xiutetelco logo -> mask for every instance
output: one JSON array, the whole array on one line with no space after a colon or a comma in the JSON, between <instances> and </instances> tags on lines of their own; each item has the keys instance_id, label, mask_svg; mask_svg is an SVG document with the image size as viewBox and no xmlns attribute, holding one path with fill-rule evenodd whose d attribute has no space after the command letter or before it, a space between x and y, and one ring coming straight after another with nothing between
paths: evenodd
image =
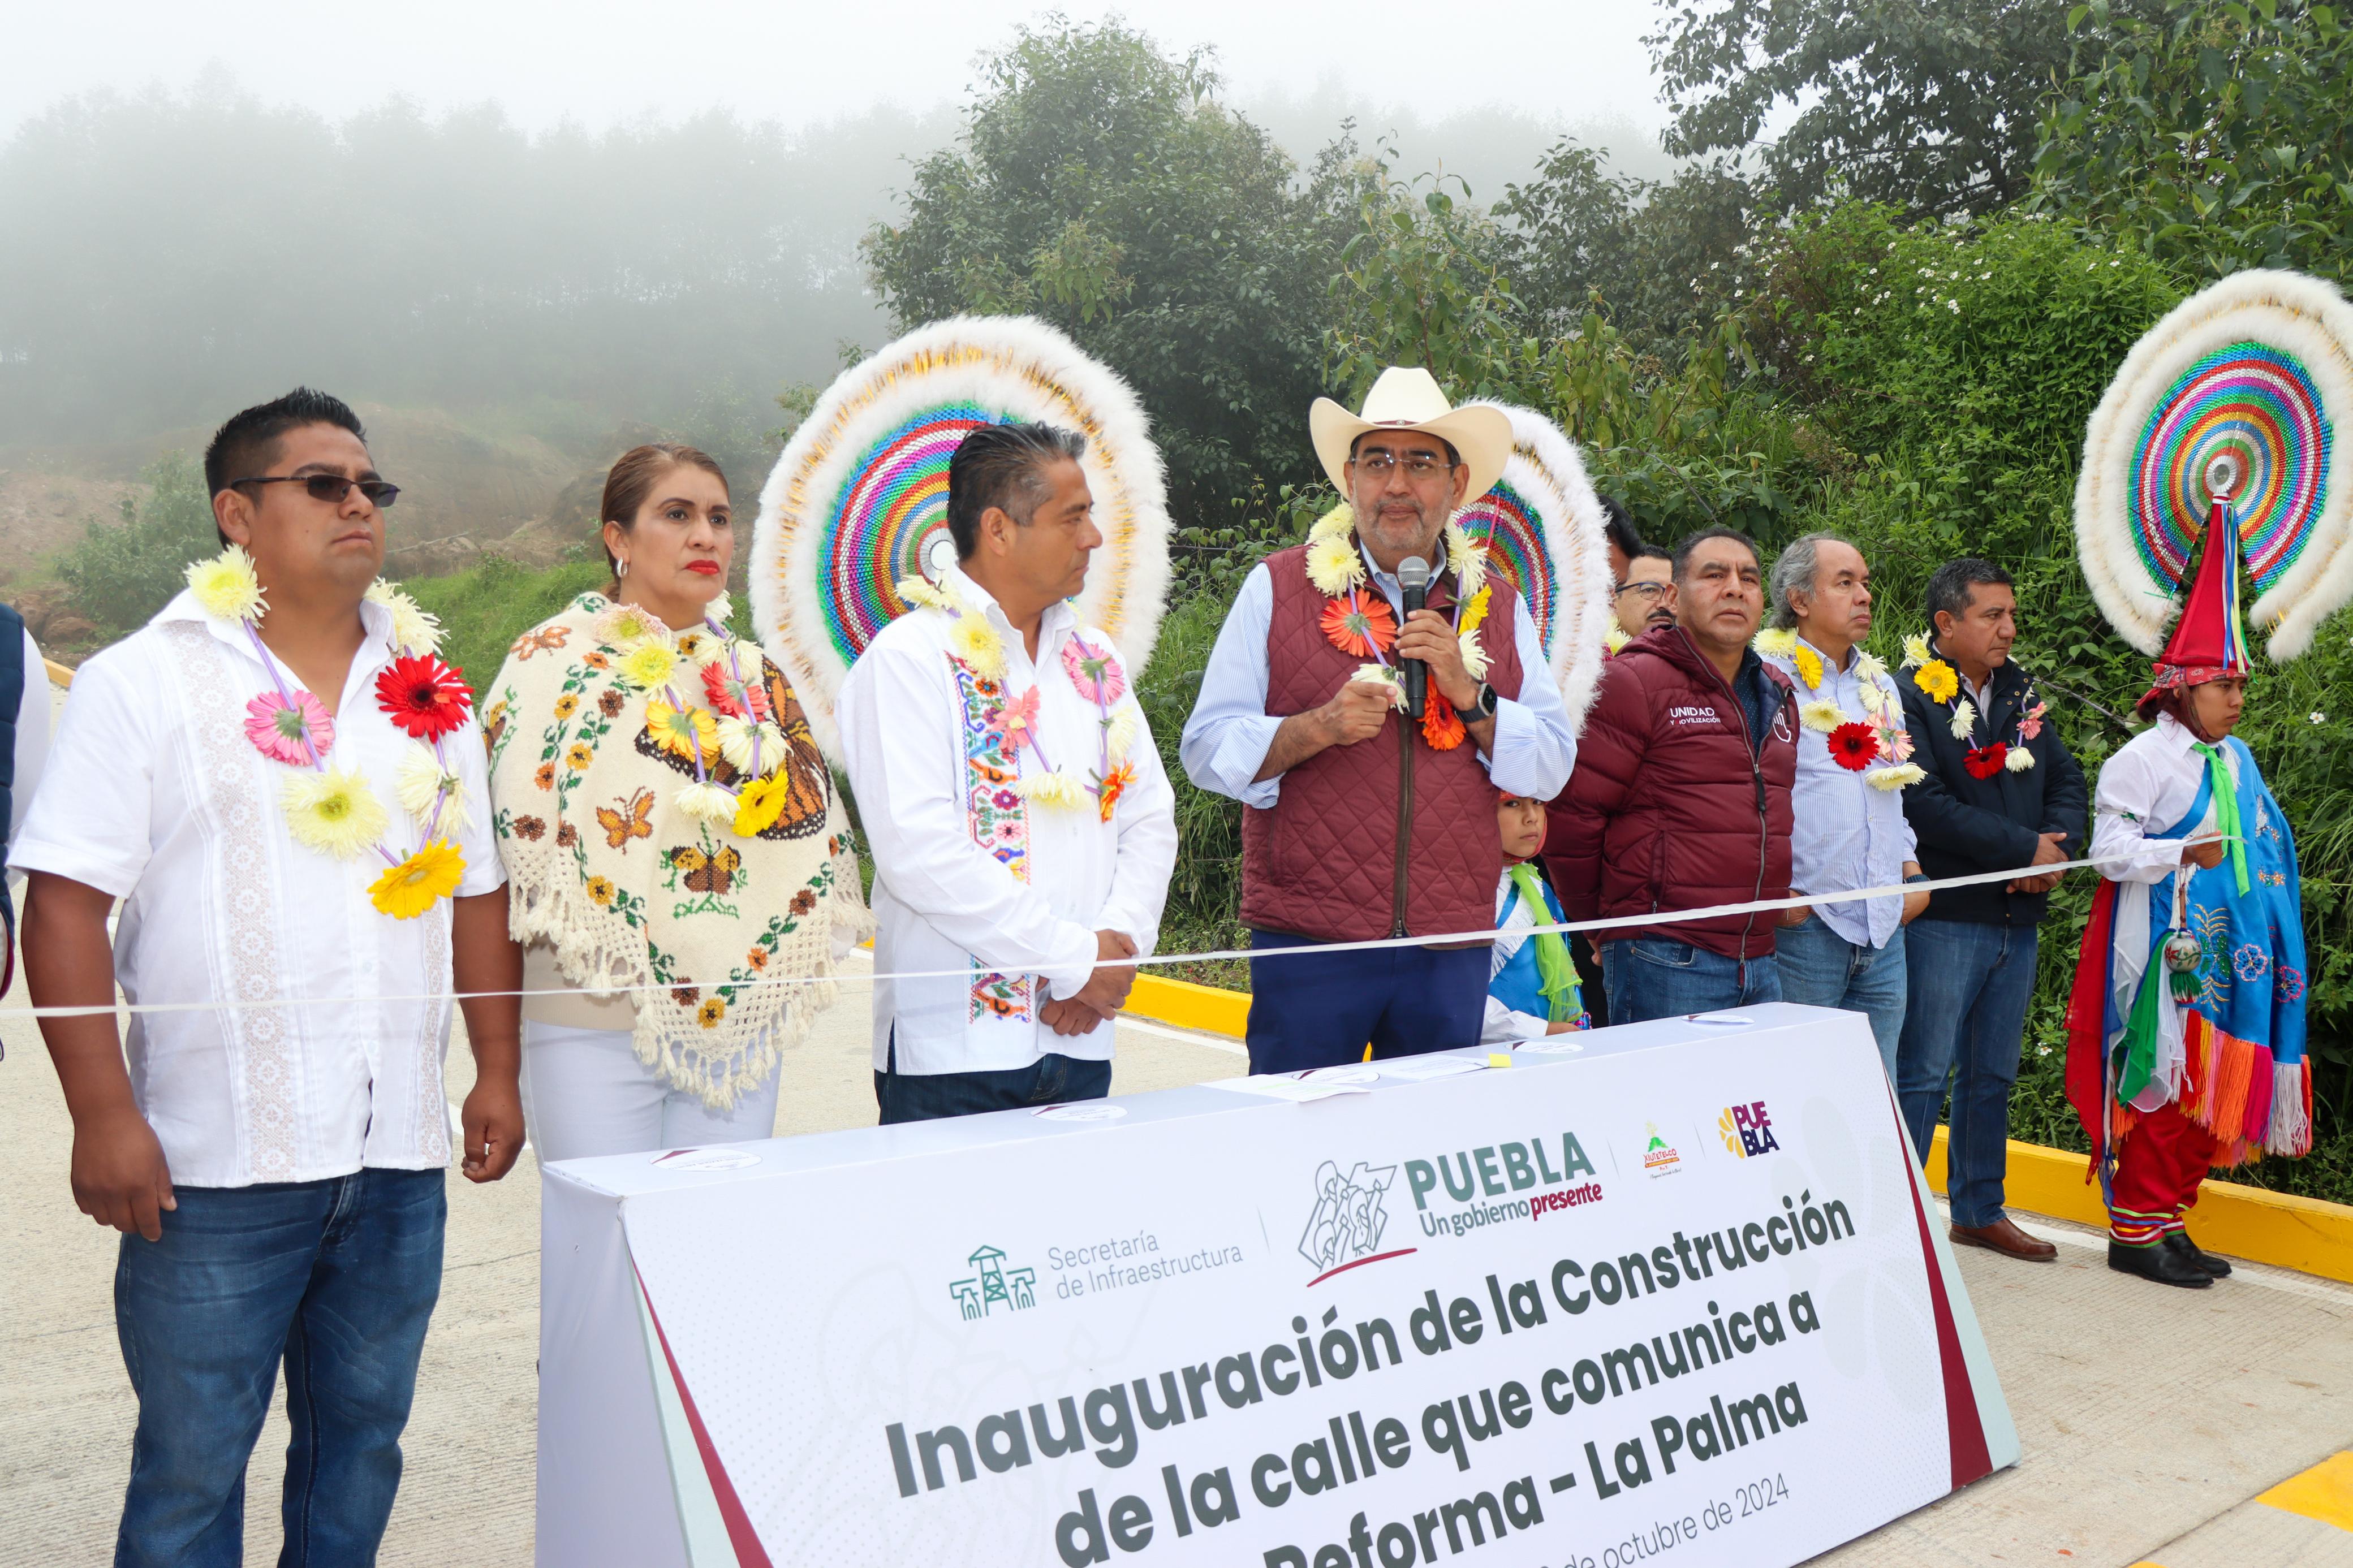
<instances>
[{"instance_id":1,"label":"xiutetelco logo","mask_svg":"<svg viewBox=\"0 0 2353 1568\"><path fill-rule=\"evenodd\" d=\"M1026 1267L1006 1268L1004 1252L986 1244L969 1255L966 1262L976 1270L974 1277L952 1281L947 1288L966 1321L983 1319L1001 1309L1013 1312L1036 1306L1035 1269Z\"/></svg>"},{"instance_id":2,"label":"xiutetelco logo","mask_svg":"<svg viewBox=\"0 0 2353 1568\"><path fill-rule=\"evenodd\" d=\"M1665 1141L1655 1122L1647 1122L1642 1164L1646 1175L1656 1177L1672 1173L1679 1170L1681 1163L1678 1151Z\"/></svg>"},{"instance_id":3,"label":"xiutetelco logo","mask_svg":"<svg viewBox=\"0 0 2353 1568\"><path fill-rule=\"evenodd\" d=\"M1298 1251L1317 1270L1316 1279L1398 1252L1382 1253L1380 1245L1388 1222L1384 1202L1398 1168L1393 1164L1373 1168L1359 1161L1345 1175L1335 1161L1326 1160L1319 1165L1314 1179L1316 1200L1299 1243Z\"/></svg>"},{"instance_id":4,"label":"xiutetelco logo","mask_svg":"<svg viewBox=\"0 0 2353 1568\"><path fill-rule=\"evenodd\" d=\"M1725 1108L1718 1118L1718 1130L1729 1152L1738 1158L1754 1157L1768 1152L1778 1152L1780 1147L1774 1134L1765 1101L1761 1100Z\"/></svg>"}]
</instances>

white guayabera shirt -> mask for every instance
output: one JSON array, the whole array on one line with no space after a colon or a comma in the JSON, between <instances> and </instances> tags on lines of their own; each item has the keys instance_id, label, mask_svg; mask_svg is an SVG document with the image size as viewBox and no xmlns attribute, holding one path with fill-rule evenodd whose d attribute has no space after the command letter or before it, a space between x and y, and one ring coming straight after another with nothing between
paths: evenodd
<instances>
[{"instance_id":1,"label":"white guayabera shirt","mask_svg":"<svg viewBox=\"0 0 2353 1568\"><path fill-rule=\"evenodd\" d=\"M376 911L366 889L386 867L375 851L341 862L294 839L277 802L290 766L265 757L245 736L246 701L273 684L242 629L213 620L185 591L140 631L77 670L39 789L10 854L14 866L68 878L124 899L114 946L117 982L132 1005L302 997L443 997L313 1006L237 1008L133 1016L126 1037L133 1097L162 1144L174 1184L209 1188L327 1179L366 1167L426 1170L448 1163L451 1146L441 1069L450 1026L450 902L445 899L419 918L400 921ZM332 763L363 772L390 817L384 846L398 857L418 847L419 826L397 804L396 767L415 742L379 709L374 681L395 655L389 613L372 601L360 606L366 632L335 709ZM493 891L505 881L489 825L486 763L472 721L443 739L443 753L462 781L470 822L449 837L467 860L459 897Z\"/></svg>"},{"instance_id":2,"label":"white guayabera shirt","mask_svg":"<svg viewBox=\"0 0 2353 1568\"><path fill-rule=\"evenodd\" d=\"M877 973L952 971L942 976L876 983L872 1065L881 1072L895 1050L896 1071L916 1075L1021 1069L1048 1053L1096 1061L1112 1057L1113 1029L1104 1025L1075 1037L1059 1036L1037 1019L1037 1004L1081 990L1097 956L1097 930L1122 931L1144 955L1153 952L1176 848L1172 792L1148 730L1139 721L1125 760L1135 771L1106 824L1091 795L1075 810L974 792L976 721L948 657L952 622L945 614L923 610L898 617L864 650L842 688L836 709L850 784L877 866L872 896ZM998 635L1005 658L1002 693L1013 699L1036 687L1040 746L1055 769L1085 777L1100 765L1098 709L1068 679L1060 654L1074 634L1100 651L1113 646L1102 631L1082 627L1065 603L1044 612L1034 662L995 600L961 571L950 570L946 584ZM1027 746L1018 759L1023 776L1045 771ZM993 833L1002 854L976 842L976 816ZM1026 879L1009 868L1013 857L1025 862Z\"/></svg>"}]
</instances>

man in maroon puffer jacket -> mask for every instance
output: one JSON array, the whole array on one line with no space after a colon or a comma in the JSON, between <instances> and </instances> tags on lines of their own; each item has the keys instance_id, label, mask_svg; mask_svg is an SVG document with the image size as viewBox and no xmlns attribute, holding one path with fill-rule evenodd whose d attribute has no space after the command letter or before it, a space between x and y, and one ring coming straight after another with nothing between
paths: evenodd
<instances>
[{"instance_id":1,"label":"man in maroon puffer jacket","mask_svg":"<svg viewBox=\"0 0 2353 1568\"><path fill-rule=\"evenodd\" d=\"M1572 921L1786 898L1789 888L1798 718L1792 686L1749 647L1763 609L1762 567L1754 543L1733 531L1714 528L1685 538L1672 556L1677 624L1650 629L1609 659L1579 742L1577 767L1551 807L1544 859ZM1594 932L1603 961L1612 1025L1778 999L1772 912Z\"/></svg>"}]
</instances>

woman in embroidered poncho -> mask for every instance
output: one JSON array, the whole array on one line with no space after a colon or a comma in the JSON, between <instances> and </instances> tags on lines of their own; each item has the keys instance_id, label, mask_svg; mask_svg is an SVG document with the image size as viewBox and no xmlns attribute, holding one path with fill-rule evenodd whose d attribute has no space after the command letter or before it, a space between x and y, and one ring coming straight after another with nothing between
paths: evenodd
<instances>
[{"instance_id":1,"label":"woman in embroidered poncho","mask_svg":"<svg viewBox=\"0 0 2353 1568\"><path fill-rule=\"evenodd\" d=\"M2241 715L2248 669L2237 619L2233 531L2226 525L2209 529L2225 546L2210 552L2138 712L2156 722L2113 755L2099 772L2092 852L2105 878L2096 894L2069 1010L2068 1092L2092 1142L2111 1217L2110 1267L2169 1285L2203 1289L2231 1266L2195 1247L2183 1224L2207 1171L2265 1153L2301 1155L2311 1147L2310 1086L2305 1065L2306 984L2296 854L2289 825L2244 743L2230 736Z\"/></svg>"},{"instance_id":2,"label":"woman in embroidered poncho","mask_svg":"<svg viewBox=\"0 0 2353 1568\"><path fill-rule=\"evenodd\" d=\"M601 515L614 586L581 597L516 640L481 714L491 755L493 822L510 879L512 931L526 947L522 1092L534 1145L544 1160L766 1138L773 1132L783 1051L833 999L832 965L868 922L841 808L797 697L758 647L728 632L724 585L734 546L728 489L716 462L691 447L665 444L633 448L609 472Z\"/></svg>"}]
</instances>

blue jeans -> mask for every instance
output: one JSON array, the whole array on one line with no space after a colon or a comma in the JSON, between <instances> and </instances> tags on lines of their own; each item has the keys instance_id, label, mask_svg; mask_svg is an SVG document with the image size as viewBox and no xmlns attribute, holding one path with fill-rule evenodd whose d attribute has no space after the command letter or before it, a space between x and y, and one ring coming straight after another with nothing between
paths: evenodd
<instances>
[{"instance_id":1,"label":"blue jeans","mask_svg":"<svg viewBox=\"0 0 2353 1568\"><path fill-rule=\"evenodd\" d=\"M443 1171L367 1170L322 1181L226 1189L181 1186L154 1244L132 1234L121 1239L115 1289L119 1340L140 1408L115 1559L116 1568L231 1568L242 1562L245 1475L283 1356L291 1435L282 1490L283 1567L374 1563L403 1469L399 1437L409 1414L421 1348L441 1280L446 1203Z\"/></svg>"},{"instance_id":2,"label":"blue jeans","mask_svg":"<svg viewBox=\"0 0 2353 1568\"><path fill-rule=\"evenodd\" d=\"M2033 986L2037 942L2035 928L1922 918L1905 929L1909 972L1915 977L1899 1047L1896 1088L1905 1120L1916 1151L1925 1162L1949 1076L1952 1079L1947 1190L1954 1226L1975 1229L2002 1219L2009 1099L2020 1067L2023 1026Z\"/></svg>"},{"instance_id":3,"label":"blue jeans","mask_svg":"<svg viewBox=\"0 0 2353 1568\"><path fill-rule=\"evenodd\" d=\"M1615 1026L1781 1000L1775 958L1769 954L1742 962L1672 939L1640 938L1611 941L1602 946L1611 1026Z\"/></svg>"},{"instance_id":4,"label":"blue jeans","mask_svg":"<svg viewBox=\"0 0 2353 1568\"><path fill-rule=\"evenodd\" d=\"M904 1074L895 1070L895 1031L886 1053L886 1071L873 1073L881 1124L887 1125L1107 1097L1113 1070L1109 1061L1082 1060L1050 1052L1023 1068L939 1074Z\"/></svg>"},{"instance_id":5,"label":"blue jeans","mask_svg":"<svg viewBox=\"0 0 2353 1568\"><path fill-rule=\"evenodd\" d=\"M1404 947L1251 959L1251 997L1245 1037L1252 1073L1293 1071L1362 1061L1368 1043L1376 1059L1478 1046L1492 964L1491 949L1484 944L1454 948ZM1315 939L1271 930L1253 930L1251 946L1257 952L1313 947Z\"/></svg>"},{"instance_id":6,"label":"blue jeans","mask_svg":"<svg viewBox=\"0 0 2353 1568\"><path fill-rule=\"evenodd\" d=\"M1780 928L1777 932L1776 964L1784 1002L1866 1013L1890 1083L1895 1080L1899 1041L1905 1020L1907 991L1906 942L1901 926L1883 949L1850 942L1825 924L1817 911L1799 926Z\"/></svg>"}]
</instances>

